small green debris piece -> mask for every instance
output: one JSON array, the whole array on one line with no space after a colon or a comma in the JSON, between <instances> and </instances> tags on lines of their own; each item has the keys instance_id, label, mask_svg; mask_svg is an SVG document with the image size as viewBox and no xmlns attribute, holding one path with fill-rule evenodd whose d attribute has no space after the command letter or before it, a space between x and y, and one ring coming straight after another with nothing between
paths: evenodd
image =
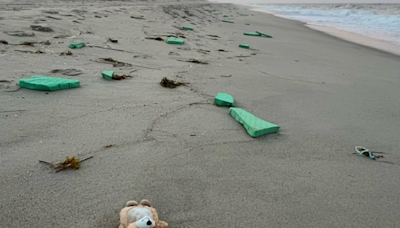
<instances>
[{"instance_id":1,"label":"small green debris piece","mask_svg":"<svg viewBox=\"0 0 400 228\"><path fill-rule=\"evenodd\" d=\"M261 36L261 34L256 32L245 32L244 35L253 36Z\"/></svg>"},{"instance_id":2,"label":"small green debris piece","mask_svg":"<svg viewBox=\"0 0 400 228\"><path fill-rule=\"evenodd\" d=\"M226 20L222 20L222 22L231 23L235 23L232 21Z\"/></svg>"},{"instance_id":3,"label":"small green debris piece","mask_svg":"<svg viewBox=\"0 0 400 228\"><path fill-rule=\"evenodd\" d=\"M191 27L187 26L182 26L182 29L185 30L195 30Z\"/></svg>"},{"instance_id":4,"label":"small green debris piece","mask_svg":"<svg viewBox=\"0 0 400 228\"><path fill-rule=\"evenodd\" d=\"M184 44L184 40L179 38L172 37L168 37L166 40L167 43L170 44L180 44L180 45Z\"/></svg>"},{"instance_id":5,"label":"small green debris piece","mask_svg":"<svg viewBox=\"0 0 400 228\"><path fill-rule=\"evenodd\" d=\"M228 15L223 15L223 17L228 17Z\"/></svg>"},{"instance_id":6,"label":"small green debris piece","mask_svg":"<svg viewBox=\"0 0 400 228\"><path fill-rule=\"evenodd\" d=\"M245 16L249 16L249 14L242 14L244 13L238 15Z\"/></svg>"},{"instance_id":7,"label":"small green debris piece","mask_svg":"<svg viewBox=\"0 0 400 228\"><path fill-rule=\"evenodd\" d=\"M107 80L112 80L112 79L114 75L114 71L102 71L101 73L104 79L105 78Z\"/></svg>"},{"instance_id":8,"label":"small green debris piece","mask_svg":"<svg viewBox=\"0 0 400 228\"><path fill-rule=\"evenodd\" d=\"M254 137L258 137L264 135L278 132L280 128L280 126L263 120L244 110L240 108L230 108L229 111L230 115L234 118L245 127L250 136Z\"/></svg>"},{"instance_id":9,"label":"small green debris piece","mask_svg":"<svg viewBox=\"0 0 400 228\"><path fill-rule=\"evenodd\" d=\"M249 23L245 23L245 25L251 25Z\"/></svg>"},{"instance_id":10,"label":"small green debris piece","mask_svg":"<svg viewBox=\"0 0 400 228\"><path fill-rule=\"evenodd\" d=\"M110 38L109 41L113 43L118 43L118 40L116 39Z\"/></svg>"},{"instance_id":11,"label":"small green debris piece","mask_svg":"<svg viewBox=\"0 0 400 228\"><path fill-rule=\"evenodd\" d=\"M35 75L30 78L24 78L20 79L19 84L20 87L36 90L54 91L57 90L75 88L80 86L80 81L78 80L69 79L43 76Z\"/></svg>"},{"instance_id":12,"label":"small green debris piece","mask_svg":"<svg viewBox=\"0 0 400 228\"><path fill-rule=\"evenodd\" d=\"M78 48L82 48L86 46L86 43L82 42L78 43L71 43L69 46L69 48L74 49Z\"/></svg>"},{"instance_id":13,"label":"small green debris piece","mask_svg":"<svg viewBox=\"0 0 400 228\"><path fill-rule=\"evenodd\" d=\"M239 44L239 47L248 49L250 46L251 45L245 44Z\"/></svg>"},{"instance_id":14,"label":"small green debris piece","mask_svg":"<svg viewBox=\"0 0 400 228\"><path fill-rule=\"evenodd\" d=\"M230 94L222 93L218 93L214 100L215 104L219 106L222 106L235 107L234 99L233 98Z\"/></svg>"},{"instance_id":15,"label":"small green debris piece","mask_svg":"<svg viewBox=\"0 0 400 228\"><path fill-rule=\"evenodd\" d=\"M269 37L267 38L271 38L273 37L269 35L262 32L256 31L256 33L258 33L262 36Z\"/></svg>"}]
</instances>

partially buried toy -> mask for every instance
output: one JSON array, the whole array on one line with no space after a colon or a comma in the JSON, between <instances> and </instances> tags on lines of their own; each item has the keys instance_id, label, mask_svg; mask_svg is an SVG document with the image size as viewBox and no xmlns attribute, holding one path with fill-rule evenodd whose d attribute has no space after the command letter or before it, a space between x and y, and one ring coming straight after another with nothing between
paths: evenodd
<instances>
[{"instance_id":1,"label":"partially buried toy","mask_svg":"<svg viewBox=\"0 0 400 228\"><path fill-rule=\"evenodd\" d=\"M159 220L157 212L155 208L151 207L150 202L144 199L139 204L135 201L128 201L125 207L120 212L120 224L119 228L167 228L169 224L163 221Z\"/></svg>"}]
</instances>

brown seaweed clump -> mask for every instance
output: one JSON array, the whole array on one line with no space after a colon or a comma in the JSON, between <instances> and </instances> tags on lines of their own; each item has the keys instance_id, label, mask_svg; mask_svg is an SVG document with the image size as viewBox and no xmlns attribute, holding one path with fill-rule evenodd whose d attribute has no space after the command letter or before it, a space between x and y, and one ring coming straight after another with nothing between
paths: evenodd
<instances>
[{"instance_id":1,"label":"brown seaweed clump","mask_svg":"<svg viewBox=\"0 0 400 228\"><path fill-rule=\"evenodd\" d=\"M189 84L187 83L181 82L177 82L173 80L167 79L169 78L164 77L161 81L160 84L161 86L169 88L175 88L179 86Z\"/></svg>"}]
</instances>

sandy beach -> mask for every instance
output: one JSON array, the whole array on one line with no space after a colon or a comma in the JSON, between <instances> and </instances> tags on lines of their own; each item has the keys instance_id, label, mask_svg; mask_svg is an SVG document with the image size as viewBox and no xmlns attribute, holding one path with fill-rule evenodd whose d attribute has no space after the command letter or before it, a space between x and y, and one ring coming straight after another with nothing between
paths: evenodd
<instances>
[{"instance_id":1,"label":"sandy beach","mask_svg":"<svg viewBox=\"0 0 400 228\"><path fill-rule=\"evenodd\" d=\"M64 228L79 227L118 228L119 212L128 200L149 199L170 228L225 227L398 227L400 214L400 143L398 139L400 130L400 57L392 54L343 40L309 28L302 23L251 10L242 6L195 1L48 1L41 3L8 1L0 3L0 127L0 227ZM250 137L241 124L229 115L228 108L213 105L215 95L220 92L229 93L235 98L236 105L265 120L282 126L278 133L255 138ZM17 84L21 78L30 78L33 74L80 80L81 87L50 92L20 88ZM83 162L78 170L68 169L55 173L50 166L39 161L60 162L71 156L82 158L94 157ZM385 152L384 157L374 161L355 154L354 146L364 146L373 151ZM132 76L131 79L107 81L101 76L105 69ZM172 89L161 87L160 82L164 77L189 84ZM184 37L185 45L174 45L148 38L165 38L170 36ZM244 32L263 31L274 38L243 36ZM82 74L70 76L50 71L72 69ZM69 49L68 44L84 41L88 46L80 49ZM50 32L32 30L31 25L52 28ZM104 58L111 58L122 63L115 66ZM180 30L180 26L192 26L194 31ZM238 48L241 43L250 44L250 49ZM192 63L192 58L209 64ZM70 50L73 55L59 55ZM118 43L109 42L110 38L117 39ZM223 23L223 18L235 23ZM32 45L20 45L29 41Z\"/></svg>"}]
</instances>

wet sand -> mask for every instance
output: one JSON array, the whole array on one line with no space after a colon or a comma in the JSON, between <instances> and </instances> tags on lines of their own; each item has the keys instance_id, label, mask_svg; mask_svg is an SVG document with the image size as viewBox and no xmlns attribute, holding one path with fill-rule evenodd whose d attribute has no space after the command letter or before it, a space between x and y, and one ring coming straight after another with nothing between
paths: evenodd
<instances>
[{"instance_id":1,"label":"wet sand","mask_svg":"<svg viewBox=\"0 0 400 228\"><path fill-rule=\"evenodd\" d=\"M399 56L351 43L305 27L303 23L284 19L235 5L200 2L171 3L166 1L146 2L92 1L87 3L66 1L61 2L1 4L0 39L9 43L0 45L0 196L1 221L3 227L118 227L119 221L118 212L128 200L149 199L158 211L161 219L176 227L396 227L400 216L400 167L398 133L400 129ZM281 132L252 139L240 124L228 114L228 108L213 106L213 99L218 92L230 93L235 99L236 105L263 119L281 125ZM54 76L81 80L81 88L50 92L18 88L17 81L34 75ZM39 160L55 162L64 160L67 156L94 157L83 162L79 170L65 170L55 173ZM356 144L385 153L383 158L375 161L353 154ZM132 79L110 82L101 77L102 70L113 70L118 74L132 75ZM185 36L185 45L172 45L145 37L166 39L169 35ZM189 83L174 89L161 87L159 83L163 77ZM55 69L81 69L82 74L70 76L49 72ZM263 31L274 38L244 36L242 32ZM115 67L98 59L111 58L128 64ZM33 31L30 26L38 24L52 28L53 32ZM87 46L81 49L69 49L68 45L74 42L87 42ZM21 37L4 33L17 31L36 34L31 37ZM193 26L194 32L177 29L183 25ZM209 64L185 62L190 59L198 59ZM251 49L238 48L239 43L248 43ZM16 45L23 42L35 42L34 46ZM222 18L232 20L233 24L221 22ZM72 56L59 54L71 50ZM109 42L109 38L118 39L118 43Z\"/></svg>"}]
</instances>

